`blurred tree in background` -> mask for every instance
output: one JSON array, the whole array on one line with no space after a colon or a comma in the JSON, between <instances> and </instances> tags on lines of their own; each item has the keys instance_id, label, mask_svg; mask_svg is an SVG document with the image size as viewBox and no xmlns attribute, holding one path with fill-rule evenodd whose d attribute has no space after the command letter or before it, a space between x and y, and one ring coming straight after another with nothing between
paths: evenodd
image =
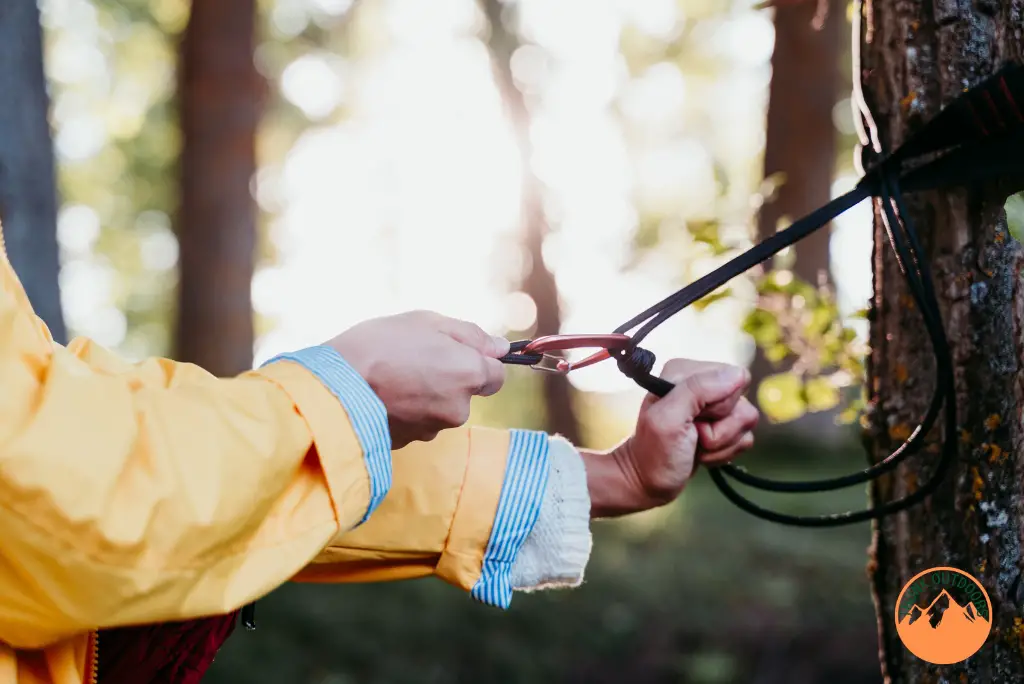
<instances>
[{"instance_id":1,"label":"blurred tree in background","mask_svg":"<svg viewBox=\"0 0 1024 684\"><path fill-rule=\"evenodd\" d=\"M178 93L181 116L182 148L179 162L181 203L177 223L180 256L175 359L192 362L219 376L232 376L252 368L254 342L254 326L251 292L255 266L257 235L257 207L251 190L257 171L256 142L261 115L264 84L254 62L257 21L256 0L193 0L188 24L181 42Z\"/></svg>"},{"instance_id":2,"label":"blurred tree in background","mask_svg":"<svg viewBox=\"0 0 1024 684\"><path fill-rule=\"evenodd\" d=\"M772 74L767 111L764 162L764 175L771 188L758 216L758 239L762 240L787 227L793 221L830 201L839 140L834 121L834 109L840 100L844 61L849 32L844 4L818 0L782 0L774 4L775 41L771 64ZM824 228L794 245L790 261L794 276L814 285L829 280L829 231Z\"/></svg>"},{"instance_id":3,"label":"blurred tree in background","mask_svg":"<svg viewBox=\"0 0 1024 684\"><path fill-rule=\"evenodd\" d=\"M762 240L787 227L792 222L831 200L839 137L833 119L833 111L840 97L841 70L849 33L843 3L831 3L827 0L804 0L799 2L783 1L774 3L775 44L771 62L772 74L767 110L764 167L766 198L758 213L757 237ZM775 260L779 266L789 268L795 278L828 293L834 288L829 275L830 231L828 226L801 240L784 256ZM755 390L770 373L778 355L774 348L756 352L751 368ZM820 418L801 437L805 439L824 439L836 431L823 431ZM771 306L771 294L765 293L767 301L761 305ZM832 418L829 412L819 412L818 417ZM789 302L782 301L780 308L785 309Z\"/></svg>"},{"instance_id":4,"label":"blurred tree in background","mask_svg":"<svg viewBox=\"0 0 1024 684\"><path fill-rule=\"evenodd\" d=\"M57 203L55 183L55 161L48 122L49 98L42 60L42 33L38 6L34 0L6 0L0 8L0 66L0 114L0 221L3 225L6 251L40 317L44 320L54 338L61 343L67 341L58 282L59 258L56 236Z\"/></svg>"},{"instance_id":5,"label":"blurred tree in background","mask_svg":"<svg viewBox=\"0 0 1024 684\"><path fill-rule=\"evenodd\" d=\"M562 331L561 302L554 274L545 265L543 247L549 228L545 208L544 187L532 169L534 150L531 134L531 118L526 96L517 83L513 71L513 58L523 46L509 13L516 6L496 0L484 0L481 5L487 20L487 44L494 70L495 81L514 129L522 160L521 215L525 252L529 256L521 290L532 299L536 307L536 323L532 330L523 332L530 337L558 334ZM541 379L546 419L543 425L544 430L562 435L576 445L584 442L574 406L574 391L566 375L546 374Z\"/></svg>"}]
</instances>

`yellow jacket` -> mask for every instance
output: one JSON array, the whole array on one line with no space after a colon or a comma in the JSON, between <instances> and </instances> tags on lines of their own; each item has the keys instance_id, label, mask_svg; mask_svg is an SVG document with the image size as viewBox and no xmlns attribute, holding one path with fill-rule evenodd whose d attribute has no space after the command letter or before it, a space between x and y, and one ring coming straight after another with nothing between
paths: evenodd
<instances>
[{"instance_id":1,"label":"yellow jacket","mask_svg":"<svg viewBox=\"0 0 1024 684\"><path fill-rule=\"evenodd\" d=\"M4 251L0 233L0 656L0 684L78 684L94 680L98 629L224 614L263 596L286 581L363 582L437 575L483 602L507 608L513 590L578 585L590 551L589 505L581 459L567 442L537 432L466 428L443 432L437 439L391 452L385 409L368 385L332 349L316 347L280 357L260 369L221 380L195 366L158 358L130 365L86 339L58 346L34 313Z\"/></svg>"}]
</instances>

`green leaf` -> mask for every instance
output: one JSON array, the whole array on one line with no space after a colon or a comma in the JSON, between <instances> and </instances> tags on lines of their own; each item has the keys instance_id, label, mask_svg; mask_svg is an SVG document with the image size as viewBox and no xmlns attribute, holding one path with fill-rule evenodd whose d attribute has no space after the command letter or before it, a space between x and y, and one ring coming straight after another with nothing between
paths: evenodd
<instances>
[{"instance_id":1,"label":"green leaf","mask_svg":"<svg viewBox=\"0 0 1024 684\"><path fill-rule=\"evenodd\" d=\"M819 306L812 311L805 328L807 334L813 336L824 334L831 326L836 319L833 312L830 307L824 306Z\"/></svg>"},{"instance_id":2,"label":"green leaf","mask_svg":"<svg viewBox=\"0 0 1024 684\"><path fill-rule=\"evenodd\" d=\"M1024 241L1024 195L1019 193L1009 197L1004 206L1007 218L1008 229L1011 235L1019 241Z\"/></svg>"},{"instance_id":3,"label":"green leaf","mask_svg":"<svg viewBox=\"0 0 1024 684\"><path fill-rule=\"evenodd\" d=\"M837 406L841 398L839 390L827 377L817 377L808 379L803 388L809 412L827 411Z\"/></svg>"},{"instance_id":4,"label":"green leaf","mask_svg":"<svg viewBox=\"0 0 1024 684\"><path fill-rule=\"evenodd\" d=\"M789 347L783 343L778 343L765 347L764 352L765 358L775 365L785 359L790 352Z\"/></svg>"},{"instance_id":5,"label":"green leaf","mask_svg":"<svg viewBox=\"0 0 1024 684\"><path fill-rule=\"evenodd\" d=\"M660 243L660 232L661 224L660 220L647 219L641 221L633 237L633 245L636 250L644 251L656 248Z\"/></svg>"},{"instance_id":6,"label":"green leaf","mask_svg":"<svg viewBox=\"0 0 1024 684\"><path fill-rule=\"evenodd\" d=\"M695 241L711 244L719 244L719 222L711 220L705 220L703 221L692 221L688 223L687 227Z\"/></svg>"},{"instance_id":7,"label":"green leaf","mask_svg":"<svg viewBox=\"0 0 1024 684\"><path fill-rule=\"evenodd\" d=\"M807 406L803 397L803 382L799 376L791 372L787 372L766 377L758 387L758 402L762 411L770 421L777 423L789 422L801 417L807 412Z\"/></svg>"},{"instance_id":8,"label":"green leaf","mask_svg":"<svg viewBox=\"0 0 1024 684\"><path fill-rule=\"evenodd\" d=\"M851 401L837 417L837 423L848 425L857 422L867 404L866 397L862 386L860 395Z\"/></svg>"},{"instance_id":9,"label":"green leaf","mask_svg":"<svg viewBox=\"0 0 1024 684\"><path fill-rule=\"evenodd\" d=\"M860 413L859 407L851 406L843 410L836 418L836 422L841 425L848 425L852 424L858 420Z\"/></svg>"},{"instance_id":10,"label":"green leaf","mask_svg":"<svg viewBox=\"0 0 1024 684\"><path fill-rule=\"evenodd\" d=\"M720 241L720 223L716 220L704 220L702 221L691 221L686 225L695 242L708 246L711 250L714 256L719 256L731 250Z\"/></svg>"},{"instance_id":11,"label":"green leaf","mask_svg":"<svg viewBox=\"0 0 1024 684\"><path fill-rule=\"evenodd\" d=\"M793 295L798 295L802 296L809 306L813 305L818 299L818 290L814 286L807 282L798 278L794 277L788 286L788 291Z\"/></svg>"},{"instance_id":12,"label":"green leaf","mask_svg":"<svg viewBox=\"0 0 1024 684\"><path fill-rule=\"evenodd\" d=\"M743 324L743 331L752 336L757 344L762 348L776 343L781 337L781 327L773 314L762 309L754 309L747 317Z\"/></svg>"},{"instance_id":13,"label":"green leaf","mask_svg":"<svg viewBox=\"0 0 1024 684\"><path fill-rule=\"evenodd\" d=\"M719 292L714 292L695 302L691 306L698 311L702 311L715 302L729 297L732 293L731 287Z\"/></svg>"}]
</instances>

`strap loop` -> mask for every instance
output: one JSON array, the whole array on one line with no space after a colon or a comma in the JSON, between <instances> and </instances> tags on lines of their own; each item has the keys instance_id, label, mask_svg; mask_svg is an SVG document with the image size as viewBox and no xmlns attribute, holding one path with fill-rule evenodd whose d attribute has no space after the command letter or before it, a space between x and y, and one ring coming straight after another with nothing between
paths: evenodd
<instances>
[{"instance_id":1,"label":"strap loop","mask_svg":"<svg viewBox=\"0 0 1024 684\"><path fill-rule=\"evenodd\" d=\"M650 374L653 368L656 358L655 354L648 350L638 347L634 347L628 353L624 352L617 358L617 365L620 371L630 379L635 379L641 375Z\"/></svg>"}]
</instances>

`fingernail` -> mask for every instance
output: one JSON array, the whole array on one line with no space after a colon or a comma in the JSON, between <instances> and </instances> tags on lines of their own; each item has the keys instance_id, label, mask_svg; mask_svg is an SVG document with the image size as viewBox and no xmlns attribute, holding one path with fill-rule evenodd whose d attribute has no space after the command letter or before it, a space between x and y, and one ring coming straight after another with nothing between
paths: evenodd
<instances>
[{"instance_id":1,"label":"fingernail","mask_svg":"<svg viewBox=\"0 0 1024 684\"><path fill-rule=\"evenodd\" d=\"M510 349L510 341L505 338L500 336L493 335L491 336L492 344L496 357L502 357L509 353Z\"/></svg>"},{"instance_id":2,"label":"fingernail","mask_svg":"<svg viewBox=\"0 0 1024 684\"><path fill-rule=\"evenodd\" d=\"M736 385L746 381L748 372L745 368L733 367L727 367L718 371L715 379L717 383L724 385Z\"/></svg>"}]
</instances>

